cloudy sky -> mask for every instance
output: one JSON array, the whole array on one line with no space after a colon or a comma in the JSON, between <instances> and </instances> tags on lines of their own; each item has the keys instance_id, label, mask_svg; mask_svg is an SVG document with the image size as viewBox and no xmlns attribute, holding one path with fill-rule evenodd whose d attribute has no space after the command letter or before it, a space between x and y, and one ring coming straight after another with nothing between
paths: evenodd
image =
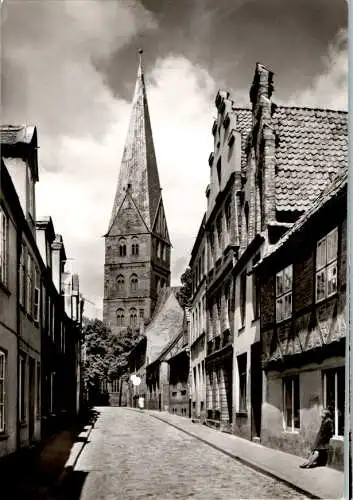
<instances>
[{"instance_id":1,"label":"cloudy sky","mask_svg":"<svg viewBox=\"0 0 353 500\"><path fill-rule=\"evenodd\" d=\"M176 285L188 262L191 248L206 206L205 191L209 173L207 160L212 146L211 124L215 115L214 98L219 88L228 89L239 105L249 105L249 88L257 60L275 71L275 100L279 103L347 109L347 0L46 0L4 0L1 11L2 44L1 87L2 121L6 123L32 123L38 126L39 142L40 180L37 186L37 214L52 216L56 232L63 235L67 255L72 258L72 269L80 274L82 292L94 305L86 303L86 315L101 315L103 286L104 238L113 202L121 157L127 129L138 60L137 48L142 47L152 125L168 224L173 245L172 262L172 283Z\"/></svg>"}]
</instances>

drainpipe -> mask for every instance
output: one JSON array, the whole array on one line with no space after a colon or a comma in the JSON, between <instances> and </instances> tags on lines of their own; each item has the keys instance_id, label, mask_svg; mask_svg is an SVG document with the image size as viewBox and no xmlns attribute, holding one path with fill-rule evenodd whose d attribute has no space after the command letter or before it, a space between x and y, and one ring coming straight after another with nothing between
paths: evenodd
<instances>
[{"instance_id":1,"label":"drainpipe","mask_svg":"<svg viewBox=\"0 0 353 500\"><path fill-rule=\"evenodd\" d=\"M20 421L19 402L20 392L19 388L20 384L19 377L20 350L20 298L19 294L20 290L19 283L20 282L19 278L21 270L20 267L20 258L21 254L22 242L22 229L19 230L21 231L17 231L16 250L17 259L16 288L17 292L16 307L16 318L17 340L17 389L16 387L17 395L17 407L16 411L17 415L16 430L16 449L19 450L21 445L20 434Z\"/></svg>"}]
</instances>

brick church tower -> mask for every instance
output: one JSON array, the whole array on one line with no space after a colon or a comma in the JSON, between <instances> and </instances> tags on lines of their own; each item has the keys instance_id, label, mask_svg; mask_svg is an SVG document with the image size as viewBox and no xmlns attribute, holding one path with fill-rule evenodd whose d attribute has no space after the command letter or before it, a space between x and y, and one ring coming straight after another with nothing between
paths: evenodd
<instances>
[{"instance_id":1,"label":"brick church tower","mask_svg":"<svg viewBox=\"0 0 353 500\"><path fill-rule=\"evenodd\" d=\"M148 322L152 315L160 288L170 286L170 252L171 244L168 231L163 203L149 114L140 50L140 58L128 132L122 158L115 197L108 230L105 236L105 254L103 320L117 336L128 327L135 329Z\"/></svg>"}]
</instances>

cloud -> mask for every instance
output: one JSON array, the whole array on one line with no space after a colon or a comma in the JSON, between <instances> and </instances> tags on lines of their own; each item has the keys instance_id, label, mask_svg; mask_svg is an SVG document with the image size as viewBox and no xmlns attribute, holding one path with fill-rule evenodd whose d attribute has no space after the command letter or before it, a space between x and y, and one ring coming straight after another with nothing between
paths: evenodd
<instances>
[{"instance_id":1,"label":"cloud","mask_svg":"<svg viewBox=\"0 0 353 500\"><path fill-rule=\"evenodd\" d=\"M324 107L336 109L347 110L348 106L348 31L345 29L339 31L332 43L329 46L327 53L324 57L324 64L325 68L323 72L315 77L310 87L294 94L289 101L289 105L303 106Z\"/></svg>"}]
</instances>

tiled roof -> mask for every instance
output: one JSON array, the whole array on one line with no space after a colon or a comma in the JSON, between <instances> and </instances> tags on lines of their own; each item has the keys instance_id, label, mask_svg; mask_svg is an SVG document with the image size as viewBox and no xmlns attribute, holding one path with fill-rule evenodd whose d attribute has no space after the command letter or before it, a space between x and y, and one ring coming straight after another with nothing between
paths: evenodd
<instances>
[{"instance_id":1,"label":"tiled roof","mask_svg":"<svg viewBox=\"0 0 353 500\"><path fill-rule=\"evenodd\" d=\"M246 168L247 160L247 156L246 149L248 138L252 128L252 112L250 109L242 108L237 108L233 106L232 110L237 117L237 129L241 134L241 166L242 170Z\"/></svg>"},{"instance_id":2,"label":"tiled roof","mask_svg":"<svg viewBox=\"0 0 353 500\"><path fill-rule=\"evenodd\" d=\"M13 145L17 143L22 143L29 144L32 140L36 132L36 127L31 125L20 125L16 126L12 125L0 125L0 144L4 144Z\"/></svg>"},{"instance_id":3,"label":"tiled roof","mask_svg":"<svg viewBox=\"0 0 353 500\"><path fill-rule=\"evenodd\" d=\"M281 211L306 211L314 201L335 175L347 167L348 159L348 116L346 112L330 110L278 106L272 117L272 123L276 136L276 210Z\"/></svg>"},{"instance_id":4,"label":"tiled roof","mask_svg":"<svg viewBox=\"0 0 353 500\"><path fill-rule=\"evenodd\" d=\"M303 227L307 221L327 203L338 195L346 188L348 177L348 172L346 168L344 172L345 173L337 175L321 193L311 205L311 206L293 225L276 244L270 247L258 266L262 265L267 258L275 253Z\"/></svg>"},{"instance_id":5,"label":"tiled roof","mask_svg":"<svg viewBox=\"0 0 353 500\"><path fill-rule=\"evenodd\" d=\"M147 339L147 350L148 364L150 364L158 359L160 355L171 341L179 334L183 324L183 319L184 315L183 310L178 301L175 295L175 290L172 288L164 288L160 292L152 319L145 329L145 335Z\"/></svg>"}]
</instances>

